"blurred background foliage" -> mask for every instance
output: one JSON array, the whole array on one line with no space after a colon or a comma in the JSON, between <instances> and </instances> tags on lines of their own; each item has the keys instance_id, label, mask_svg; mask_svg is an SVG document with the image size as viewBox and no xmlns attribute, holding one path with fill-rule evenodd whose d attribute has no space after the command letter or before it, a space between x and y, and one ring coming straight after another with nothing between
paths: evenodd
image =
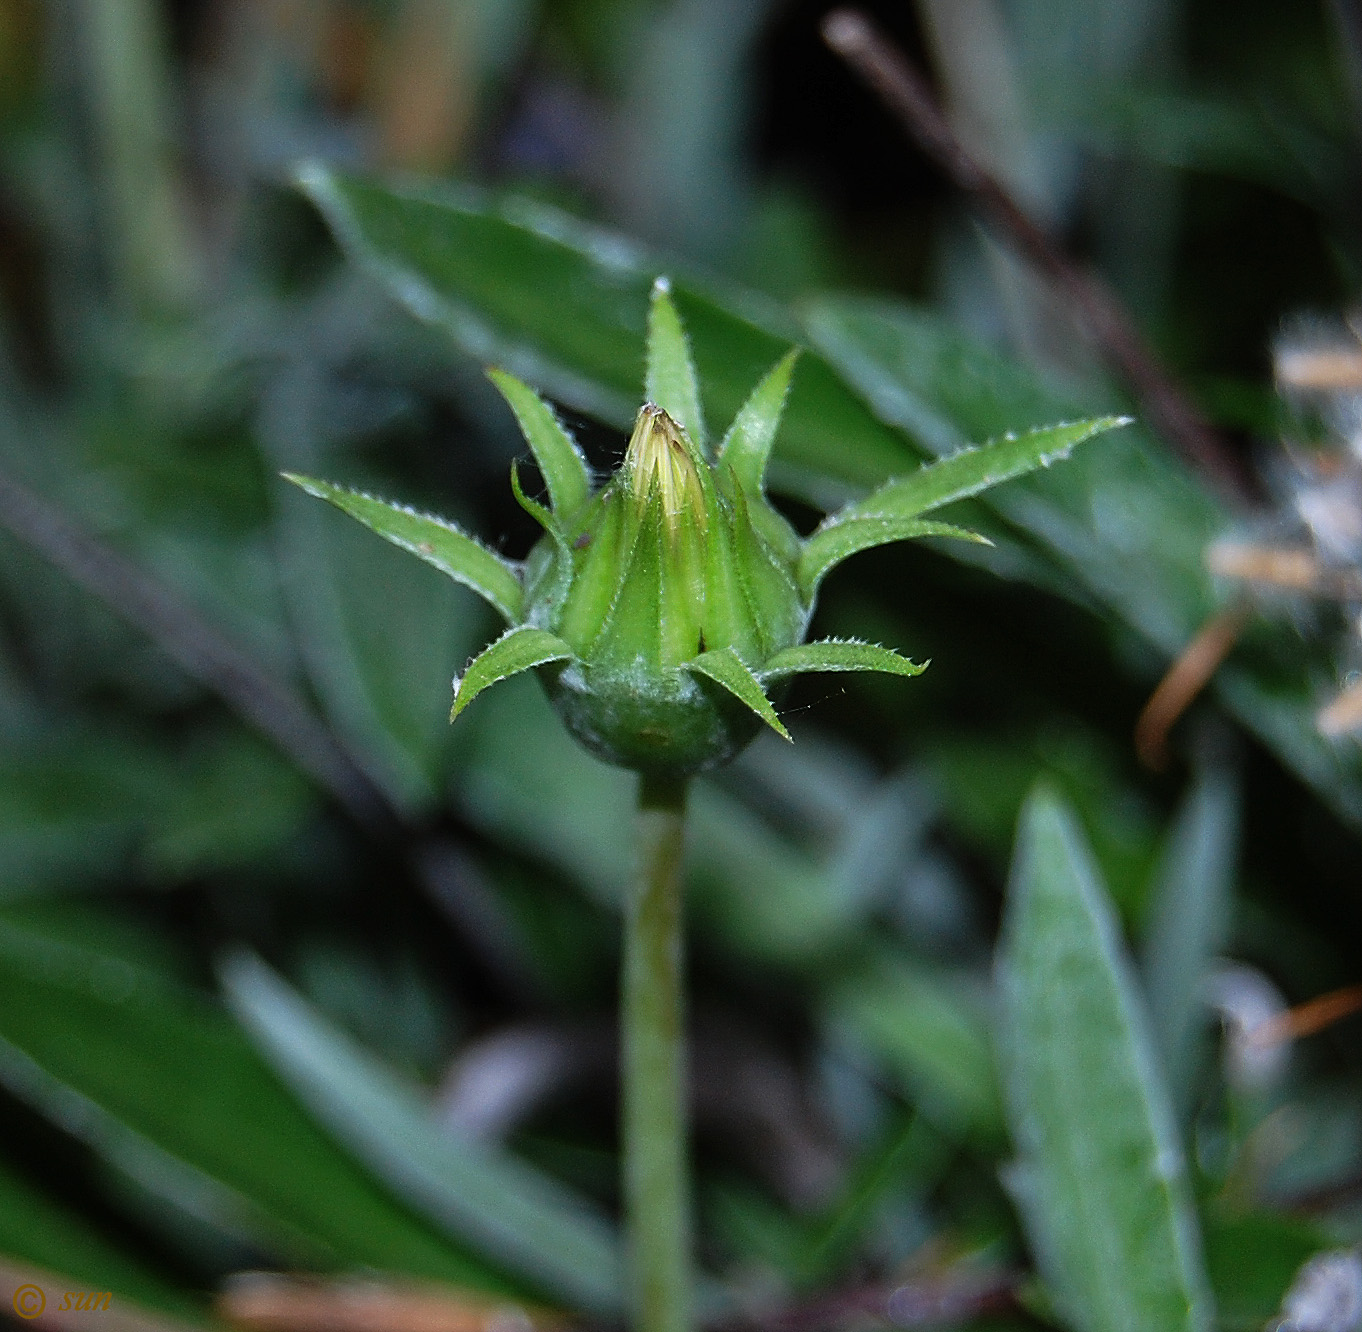
<instances>
[{"instance_id":1,"label":"blurred background foliage","mask_svg":"<svg viewBox=\"0 0 1362 1332\"><path fill-rule=\"evenodd\" d=\"M718 422L789 342L807 346L777 457L793 519L972 439L1130 404L1067 309L971 212L818 37L824 5L778 0L0 0L0 1271L108 1290L147 1327L316 1316L331 1287L226 1283L245 1270L385 1276L369 1293L385 1316L419 1298L479 1317L476 1291L613 1314L617 1301L613 1020L618 899L629 870L630 778L586 758L559 730L533 681L509 683L448 727L449 677L491 633L482 603L280 483L284 467L336 478L451 515L519 557L536 535L505 483L523 442L481 369L500 362L555 397L600 471L616 461L640 386L647 285L670 272ZM1322 739L1313 716L1359 666L1355 607L1280 593L1260 603L1213 687L1175 727L1163 772L1136 762L1133 722L1167 665L1237 590L1207 573L1206 546L1231 532L1307 544L1287 446L1335 448L1277 399L1270 353L1284 326L1333 327L1355 300L1362 268L1362 16L1350 0L1284 5L1263 0L883 0L868 8L930 73L959 133L1031 212L1107 279L1236 454L1257 504L1238 513L1142 426L1099 441L1044 477L1001 488L971 513L995 549L886 548L829 578L815 629L882 640L934 664L921 680L805 679L785 708L795 746L768 736L697 792L691 844L694 1108L701 1253L715 1315L794 1329L862 1323L1012 1327L1061 1317L1029 1276L1031 1250L999 1171L1013 1156L994 1061L993 949L1018 813L1037 778L1070 803L1128 933L1185 1146L1222 1327L1256 1327L1273 1314L1303 1259L1362 1237L1362 1067L1355 1023L1282 1025L1285 1009L1362 980L1362 769L1355 738ZM398 1277L453 1283L414 1296Z\"/></svg>"}]
</instances>

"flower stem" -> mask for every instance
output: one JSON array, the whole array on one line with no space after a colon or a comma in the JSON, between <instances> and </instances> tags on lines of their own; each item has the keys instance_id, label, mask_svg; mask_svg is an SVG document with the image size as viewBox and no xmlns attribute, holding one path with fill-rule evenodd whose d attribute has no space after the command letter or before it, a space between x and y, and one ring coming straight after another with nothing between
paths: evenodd
<instances>
[{"instance_id":1,"label":"flower stem","mask_svg":"<svg viewBox=\"0 0 1362 1332\"><path fill-rule=\"evenodd\" d=\"M642 777L639 792L639 876L626 913L622 1009L624 1190L631 1257L633 1332L689 1332L691 1320L690 1215L685 1126L685 1074L682 983L683 960L682 857L687 783Z\"/></svg>"}]
</instances>

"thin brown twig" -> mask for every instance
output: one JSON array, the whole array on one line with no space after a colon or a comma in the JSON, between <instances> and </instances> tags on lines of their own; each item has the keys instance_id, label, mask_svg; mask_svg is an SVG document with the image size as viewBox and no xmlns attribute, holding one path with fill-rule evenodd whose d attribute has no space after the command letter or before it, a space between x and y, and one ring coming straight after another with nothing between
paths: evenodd
<instances>
[{"instance_id":1,"label":"thin brown twig","mask_svg":"<svg viewBox=\"0 0 1362 1332\"><path fill-rule=\"evenodd\" d=\"M1141 712L1134 729L1134 743L1138 757L1147 768L1158 772L1166 766L1168 757L1167 740L1173 725L1207 684L1238 641L1248 618L1248 608L1241 603L1217 613L1205 624L1166 672Z\"/></svg>"},{"instance_id":2,"label":"thin brown twig","mask_svg":"<svg viewBox=\"0 0 1362 1332\"><path fill-rule=\"evenodd\" d=\"M252 657L157 579L90 534L72 518L0 470L0 525L135 627L148 635L192 677L223 698L364 824L389 821L386 801L301 698L257 664Z\"/></svg>"},{"instance_id":3,"label":"thin brown twig","mask_svg":"<svg viewBox=\"0 0 1362 1332\"><path fill-rule=\"evenodd\" d=\"M1113 292L1099 278L1083 270L961 142L915 67L872 20L860 10L844 8L832 11L822 22L825 43L848 63L897 116L907 133L974 203L989 224L1047 278L1070 305L1108 361L1128 384L1154 427L1170 441L1187 462L1227 500L1241 507L1253 501L1244 473L1207 420L1160 363Z\"/></svg>"},{"instance_id":4,"label":"thin brown twig","mask_svg":"<svg viewBox=\"0 0 1362 1332\"><path fill-rule=\"evenodd\" d=\"M1324 994L1290 1009L1252 1028L1248 1037L1255 1045L1270 1046L1315 1034L1362 1010L1362 985L1353 985Z\"/></svg>"},{"instance_id":5,"label":"thin brown twig","mask_svg":"<svg viewBox=\"0 0 1362 1332\"><path fill-rule=\"evenodd\" d=\"M251 1332L548 1332L566 1327L566 1320L560 1315L527 1307L516 1301L492 1299L482 1293L436 1283L402 1279L310 1278L254 1272L239 1274L229 1282L217 1300L218 1313L231 1324Z\"/></svg>"}]
</instances>

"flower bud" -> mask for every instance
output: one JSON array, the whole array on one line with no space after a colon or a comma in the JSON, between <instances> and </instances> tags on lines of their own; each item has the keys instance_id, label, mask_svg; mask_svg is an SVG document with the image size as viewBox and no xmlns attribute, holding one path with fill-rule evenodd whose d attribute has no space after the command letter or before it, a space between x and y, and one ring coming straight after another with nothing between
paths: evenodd
<instances>
[{"instance_id":1,"label":"flower bud","mask_svg":"<svg viewBox=\"0 0 1362 1332\"><path fill-rule=\"evenodd\" d=\"M551 697L570 730L601 758L637 769L684 773L723 762L749 741L763 720L726 688L686 668L705 652L729 647L752 670L777 651L801 641L807 617L792 566L752 524L752 505L765 508L767 526L786 525L760 494L746 496L731 467L710 465L678 422L652 402L641 409L623 463L614 477L559 533L548 532L528 563L538 574L527 600L525 620L553 633L572 648L573 660L540 668ZM787 549L798 549L791 530Z\"/></svg>"},{"instance_id":2,"label":"flower bud","mask_svg":"<svg viewBox=\"0 0 1362 1332\"><path fill-rule=\"evenodd\" d=\"M786 354L754 389L712 455L706 445L698 382L686 335L664 279L654 285L648 323L645 396L623 463L608 483L594 494L587 462L551 407L528 386L500 369L488 373L515 414L547 486L549 507L526 496L513 469L513 492L546 532L524 562L508 559L450 521L313 478L288 477L480 595L504 619L508 629L473 658L456 680L453 720L485 689L515 675L534 669L570 730L600 758L672 781L725 761L741 749L764 723L789 740L769 695L798 673L874 671L912 678L926 669L888 648L856 640L803 641L818 589L827 572L855 553L894 541L930 536L986 542L982 536L923 515L1065 456L1076 444L1126 422L1124 417L1075 422L1002 438L886 482L864 499L830 513L809 537L802 539L765 499L765 474L797 355Z\"/></svg>"}]
</instances>

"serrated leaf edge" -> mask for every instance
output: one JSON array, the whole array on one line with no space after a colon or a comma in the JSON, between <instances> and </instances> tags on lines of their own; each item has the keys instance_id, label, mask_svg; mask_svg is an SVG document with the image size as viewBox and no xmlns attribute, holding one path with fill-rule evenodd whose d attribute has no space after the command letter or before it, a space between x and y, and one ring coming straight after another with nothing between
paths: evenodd
<instances>
[{"instance_id":1,"label":"serrated leaf edge","mask_svg":"<svg viewBox=\"0 0 1362 1332\"><path fill-rule=\"evenodd\" d=\"M930 659L920 664L900 655L896 650L864 640L828 638L795 645L774 654L756 674L760 680L780 679L790 675L806 673L826 673L862 671L877 672L911 678L923 673L931 663ZM822 647L843 647L869 650L873 653L881 653L908 668L847 663L807 664L785 668L779 664L782 657L796 657Z\"/></svg>"},{"instance_id":2,"label":"serrated leaf edge","mask_svg":"<svg viewBox=\"0 0 1362 1332\"><path fill-rule=\"evenodd\" d=\"M461 676L455 678L453 683L455 696L450 715L451 723L484 690L512 676L553 661L571 659L575 654L568 644L546 630L522 623L509 629L471 659ZM508 643L531 635L543 637L545 650L516 665L512 669L501 671L469 691L466 684L469 675L480 665L505 653Z\"/></svg>"},{"instance_id":3,"label":"serrated leaf edge","mask_svg":"<svg viewBox=\"0 0 1362 1332\"><path fill-rule=\"evenodd\" d=\"M784 739L793 743L793 738L780 721L757 676L742 660L732 646L708 651L685 663L683 669L696 672L717 683L754 712Z\"/></svg>"},{"instance_id":4,"label":"serrated leaf edge","mask_svg":"<svg viewBox=\"0 0 1362 1332\"><path fill-rule=\"evenodd\" d=\"M331 504L381 538L425 562L482 597L512 625L518 621L523 608L521 580L523 565L504 556L449 519L360 490L289 472L282 472L281 476L310 495ZM517 594L514 604L471 575L436 562L417 544L398 539L377 529L347 510L335 499L338 494L368 501L434 525L469 543L496 562L516 582Z\"/></svg>"}]
</instances>

